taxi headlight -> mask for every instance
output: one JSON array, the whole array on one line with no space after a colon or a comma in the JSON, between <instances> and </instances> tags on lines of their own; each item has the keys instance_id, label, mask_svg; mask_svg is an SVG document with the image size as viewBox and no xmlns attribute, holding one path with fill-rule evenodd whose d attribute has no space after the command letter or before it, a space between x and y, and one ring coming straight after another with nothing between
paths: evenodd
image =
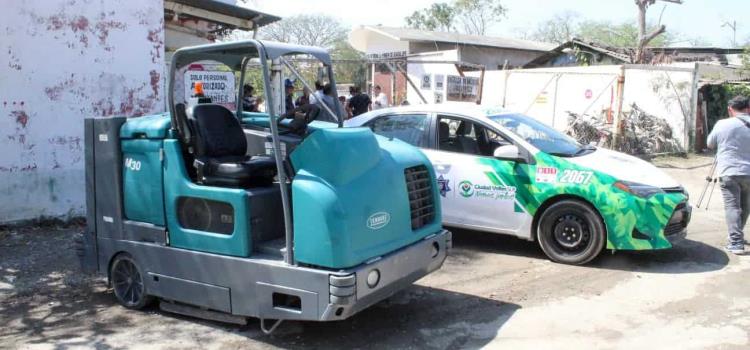
<instances>
[{"instance_id":1,"label":"taxi headlight","mask_svg":"<svg viewBox=\"0 0 750 350\"><path fill-rule=\"evenodd\" d=\"M614 183L614 187L642 198L648 198L656 194L663 193L665 192L660 188L648 185L633 182L625 181L618 181Z\"/></svg>"}]
</instances>

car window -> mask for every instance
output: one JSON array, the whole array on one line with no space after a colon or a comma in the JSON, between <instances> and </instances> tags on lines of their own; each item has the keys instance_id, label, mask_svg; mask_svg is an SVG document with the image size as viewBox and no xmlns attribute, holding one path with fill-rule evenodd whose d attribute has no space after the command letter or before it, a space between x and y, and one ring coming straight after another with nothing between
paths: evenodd
<instances>
[{"instance_id":1,"label":"car window","mask_svg":"<svg viewBox=\"0 0 750 350\"><path fill-rule=\"evenodd\" d=\"M438 131L438 149L442 151L462 153L472 155L484 156L493 154L488 150L489 145L485 128L481 125L468 120L447 116L439 116Z\"/></svg>"},{"instance_id":2,"label":"car window","mask_svg":"<svg viewBox=\"0 0 750 350\"><path fill-rule=\"evenodd\" d=\"M382 136L396 138L417 147L427 147L426 137L425 137L429 124L429 120L426 114L411 114L409 115L388 115L377 118L365 124L368 127L375 133Z\"/></svg>"},{"instance_id":3,"label":"car window","mask_svg":"<svg viewBox=\"0 0 750 350\"><path fill-rule=\"evenodd\" d=\"M461 153L471 155L491 157L494 153L495 149L504 145L512 144L513 143L495 131L484 126L483 124L466 119L449 116L440 115L438 125L438 149L444 151Z\"/></svg>"},{"instance_id":4,"label":"car window","mask_svg":"<svg viewBox=\"0 0 750 350\"><path fill-rule=\"evenodd\" d=\"M501 114L488 117L496 122L525 140L543 152L557 156L568 157L572 157L584 155L596 148L580 145L578 142L554 129L530 117L518 114Z\"/></svg>"}]
</instances>

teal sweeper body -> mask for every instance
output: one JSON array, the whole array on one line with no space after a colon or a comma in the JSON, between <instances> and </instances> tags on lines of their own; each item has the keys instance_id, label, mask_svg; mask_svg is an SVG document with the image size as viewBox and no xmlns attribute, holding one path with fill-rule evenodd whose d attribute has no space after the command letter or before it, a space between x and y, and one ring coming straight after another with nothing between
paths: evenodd
<instances>
[{"instance_id":1,"label":"teal sweeper body","mask_svg":"<svg viewBox=\"0 0 750 350\"><path fill-rule=\"evenodd\" d=\"M314 120L323 115L338 116L335 110L324 104L287 111L283 100L284 75L290 72L307 87L292 60L299 55L316 60L335 91L330 56L322 49L252 40L179 49L172 57L168 95L169 113L133 118L93 118L85 120L87 204L87 229L77 242L83 269L107 274L117 300L126 307L138 310L157 298L165 311L242 324L248 316L260 318L263 331L270 332L283 320L340 321L383 299L442 266L451 245L451 233L443 230L434 172L428 159L417 149L398 140L379 137L366 128L342 128L341 118L335 117L332 123ZM180 89L191 89L184 75L201 67L201 78L238 77L239 84L209 85L233 89L231 103L213 104L211 94L191 96ZM248 69L256 68L263 82L267 113L243 111L243 83ZM206 73L204 66L223 68ZM277 320L269 328L264 321Z\"/></svg>"}]
</instances>

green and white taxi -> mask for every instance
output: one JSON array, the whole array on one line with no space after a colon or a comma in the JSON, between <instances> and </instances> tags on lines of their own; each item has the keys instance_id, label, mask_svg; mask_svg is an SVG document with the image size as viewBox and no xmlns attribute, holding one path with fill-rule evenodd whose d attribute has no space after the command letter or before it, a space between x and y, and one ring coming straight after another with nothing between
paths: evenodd
<instances>
[{"instance_id":1,"label":"green and white taxi","mask_svg":"<svg viewBox=\"0 0 750 350\"><path fill-rule=\"evenodd\" d=\"M554 261L571 264L584 264L592 260L605 248L615 250L642 250L671 248L674 241L685 237L691 214L687 193L681 185L662 171L646 161L621 153L580 143L552 128L530 117L502 110L463 105L415 105L373 111L348 120L347 127L365 126L386 137L396 138L421 148L431 161L435 169L442 199L443 225L511 235L537 241L547 256Z\"/></svg>"}]
</instances>

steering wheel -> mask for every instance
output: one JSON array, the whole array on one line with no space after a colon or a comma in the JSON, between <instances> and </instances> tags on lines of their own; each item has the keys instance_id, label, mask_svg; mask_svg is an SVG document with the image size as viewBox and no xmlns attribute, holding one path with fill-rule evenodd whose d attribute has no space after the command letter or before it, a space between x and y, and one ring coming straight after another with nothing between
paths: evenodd
<instances>
[{"instance_id":1,"label":"steering wheel","mask_svg":"<svg viewBox=\"0 0 750 350\"><path fill-rule=\"evenodd\" d=\"M317 105L311 104L307 104L288 111L281 118L277 119L280 126L281 121L285 119L292 119L288 126L288 130L279 133L280 135L284 135L292 133L304 138L307 134L308 125L313 121L317 119L320 113L320 109Z\"/></svg>"}]
</instances>

